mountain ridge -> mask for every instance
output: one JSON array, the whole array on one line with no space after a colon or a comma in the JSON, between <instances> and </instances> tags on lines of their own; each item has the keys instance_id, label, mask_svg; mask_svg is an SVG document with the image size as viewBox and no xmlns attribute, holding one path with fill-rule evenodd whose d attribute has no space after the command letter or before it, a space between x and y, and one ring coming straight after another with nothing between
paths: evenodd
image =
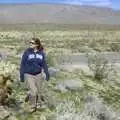
<instances>
[{"instance_id":1,"label":"mountain ridge","mask_svg":"<svg viewBox=\"0 0 120 120\"><path fill-rule=\"evenodd\" d=\"M120 11L105 7L100 7L83 5L79 6L79 5L58 4L44 4L46 3L39 4L35 3L30 4L27 3L23 4L0 4L0 24L15 24L28 23L26 24L33 23L46 23L65 24L105 24L116 25L120 25Z\"/></svg>"}]
</instances>

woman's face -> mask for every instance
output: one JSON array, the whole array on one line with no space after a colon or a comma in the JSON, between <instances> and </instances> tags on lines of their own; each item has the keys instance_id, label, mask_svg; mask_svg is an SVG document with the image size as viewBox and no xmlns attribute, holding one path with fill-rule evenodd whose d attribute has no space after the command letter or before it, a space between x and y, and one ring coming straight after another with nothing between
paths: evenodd
<instances>
[{"instance_id":1,"label":"woman's face","mask_svg":"<svg viewBox=\"0 0 120 120\"><path fill-rule=\"evenodd\" d=\"M37 46L34 41L31 40L29 43L30 44L29 47L34 49L34 48L38 47Z\"/></svg>"}]
</instances>

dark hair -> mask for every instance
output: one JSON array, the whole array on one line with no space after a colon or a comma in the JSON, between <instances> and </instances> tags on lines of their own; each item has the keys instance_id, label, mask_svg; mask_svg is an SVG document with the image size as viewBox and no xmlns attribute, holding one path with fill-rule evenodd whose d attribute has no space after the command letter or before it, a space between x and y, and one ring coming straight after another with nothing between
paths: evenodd
<instances>
[{"instance_id":1,"label":"dark hair","mask_svg":"<svg viewBox=\"0 0 120 120\"><path fill-rule=\"evenodd\" d=\"M42 46L39 38L32 38L32 39L35 43L37 46L38 51L39 50L43 50L44 49L43 46Z\"/></svg>"}]
</instances>

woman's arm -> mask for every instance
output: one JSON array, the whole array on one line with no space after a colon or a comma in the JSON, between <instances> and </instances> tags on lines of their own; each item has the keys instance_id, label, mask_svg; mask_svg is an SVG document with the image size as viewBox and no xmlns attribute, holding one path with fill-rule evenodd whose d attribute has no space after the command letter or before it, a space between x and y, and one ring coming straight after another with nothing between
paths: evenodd
<instances>
[{"instance_id":1,"label":"woman's arm","mask_svg":"<svg viewBox=\"0 0 120 120\"><path fill-rule=\"evenodd\" d=\"M25 51L22 56L20 67L20 81L23 82L24 82L24 71L27 58L27 52Z\"/></svg>"},{"instance_id":2,"label":"woman's arm","mask_svg":"<svg viewBox=\"0 0 120 120\"><path fill-rule=\"evenodd\" d=\"M46 59L44 51L43 53L43 61L42 65L45 73L46 75L46 80L48 81L50 77L49 74L48 70L48 66L46 62Z\"/></svg>"}]
</instances>

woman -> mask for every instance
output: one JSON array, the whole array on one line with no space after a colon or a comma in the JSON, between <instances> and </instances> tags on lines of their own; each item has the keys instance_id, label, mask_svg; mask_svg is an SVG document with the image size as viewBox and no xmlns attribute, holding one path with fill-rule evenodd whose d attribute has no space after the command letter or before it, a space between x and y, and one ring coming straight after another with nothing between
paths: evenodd
<instances>
[{"instance_id":1,"label":"woman","mask_svg":"<svg viewBox=\"0 0 120 120\"><path fill-rule=\"evenodd\" d=\"M26 102L29 98L31 104L33 105L37 105L36 104L38 100L40 103L41 99L43 86L44 78L43 73L43 69L45 74L46 74L46 80L49 80L48 65L47 67L45 56L43 49L43 48L39 39L37 38L32 38L32 40L30 42L30 47L26 49L22 57L20 68L20 78L21 82L25 82L23 81L26 80L27 86L29 89L29 93L26 98L25 100Z\"/></svg>"}]
</instances>

